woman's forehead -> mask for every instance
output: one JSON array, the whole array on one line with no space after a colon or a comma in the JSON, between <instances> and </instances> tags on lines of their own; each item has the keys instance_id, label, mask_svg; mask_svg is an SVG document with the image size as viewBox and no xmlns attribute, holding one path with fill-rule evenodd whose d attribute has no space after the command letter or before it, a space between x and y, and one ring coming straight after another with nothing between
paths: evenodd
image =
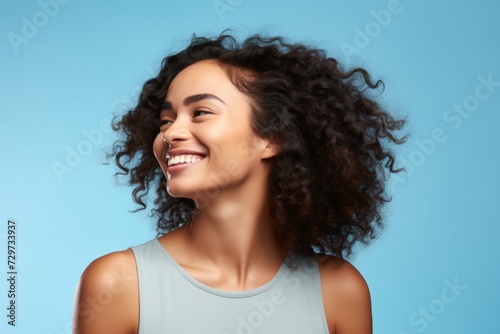
<instances>
[{"instance_id":1,"label":"woman's forehead","mask_svg":"<svg viewBox=\"0 0 500 334\"><path fill-rule=\"evenodd\" d=\"M190 95L204 93L206 93L211 90L216 90L221 86L232 85L224 70L213 60L204 60L195 63L187 67L176 75L170 84L167 93L167 97L170 95L176 95L180 93L184 93ZM204 92L199 91L200 89Z\"/></svg>"}]
</instances>

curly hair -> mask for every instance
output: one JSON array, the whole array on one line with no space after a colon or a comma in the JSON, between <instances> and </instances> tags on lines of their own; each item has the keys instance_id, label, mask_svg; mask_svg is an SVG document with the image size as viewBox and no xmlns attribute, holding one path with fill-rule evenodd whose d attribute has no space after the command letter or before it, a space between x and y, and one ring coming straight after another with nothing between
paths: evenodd
<instances>
[{"instance_id":1,"label":"curly hair","mask_svg":"<svg viewBox=\"0 0 500 334\"><path fill-rule=\"evenodd\" d=\"M274 229L286 248L302 254L321 253L349 257L357 243L366 244L376 237L383 225L382 205L391 200L385 192L385 184L390 174L400 172L395 166L395 157L390 145L403 143L408 136L397 136L397 132L403 128L406 121L392 116L369 94L383 86L381 80L374 82L363 67L344 71L336 60L327 56L325 51L298 44L287 43L283 37L264 37L256 34L240 42L230 35L224 33L214 39L194 36L186 49L163 59L159 74L144 84L137 106L123 115L118 121L114 120L113 129L122 133L125 138L114 143L113 152L109 154L122 171L116 174L128 175L128 182L135 186L132 199L141 206L136 210L144 210L150 200L155 204L150 216L157 218L157 231L160 236L191 221L195 208L194 200L173 197L166 192L166 180L154 156L152 144L160 128L160 110L170 84L176 75L188 66L203 60L213 60L224 69L232 83L253 101L251 128L260 137L279 143L280 151L273 161L268 182ZM155 189L154 200L149 193L151 188Z\"/></svg>"}]
</instances>

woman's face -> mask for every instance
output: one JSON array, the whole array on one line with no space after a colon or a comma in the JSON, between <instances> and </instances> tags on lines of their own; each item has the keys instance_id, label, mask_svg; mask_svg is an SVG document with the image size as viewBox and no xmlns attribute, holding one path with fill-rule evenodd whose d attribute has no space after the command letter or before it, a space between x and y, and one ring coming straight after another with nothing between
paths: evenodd
<instances>
[{"instance_id":1,"label":"woman's face","mask_svg":"<svg viewBox=\"0 0 500 334\"><path fill-rule=\"evenodd\" d=\"M244 188L244 183L258 181L267 176L269 164L265 161L275 154L273 146L255 134L251 128L251 103L249 98L238 90L227 77L226 73L215 61L205 60L196 63L184 69L173 80L167 92L161 115L162 125L153 145L155 156L167 179L167 190L171 196L190 198L196 201L201 198L211 198L224 191Z\"/></svg>"}]
</instances>

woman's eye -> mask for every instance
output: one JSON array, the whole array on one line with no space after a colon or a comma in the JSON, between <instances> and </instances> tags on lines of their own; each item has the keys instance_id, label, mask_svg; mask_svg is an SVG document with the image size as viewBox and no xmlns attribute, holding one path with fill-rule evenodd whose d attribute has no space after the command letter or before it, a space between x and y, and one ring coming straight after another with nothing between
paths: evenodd
<instances>
[{"instance_id":1,"label":"woman's eye","mask_svg":"<svg viewBox=\"0 0 500 334\"><path fill-rule=\"evenodd\" d=\"M201 116L203 115L210 114L212 113L206 110L198 109L199 110L195 110L193 114L193 117Z\"/></svg>"},{"instance_id":2,"label":"woman's eye","mask_svg":"<svg viewBox=\"0 0 500 334\"><path fill-rule=\"evenodd\" d=\"M168 119L163 119L159 122L161 122L161 126L168 125L172 124L172 120Z\"/></svg>"}]
</instances>

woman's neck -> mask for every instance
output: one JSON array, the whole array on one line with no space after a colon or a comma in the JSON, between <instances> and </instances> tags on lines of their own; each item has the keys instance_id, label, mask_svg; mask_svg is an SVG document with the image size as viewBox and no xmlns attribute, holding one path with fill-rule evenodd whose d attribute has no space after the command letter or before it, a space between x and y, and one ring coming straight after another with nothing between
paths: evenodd
<instances>
[{"instance_id":1,"label":"woman's neck","mask_svg":"<svg viewBox=\"0 0 500 334\"><path fill-rule=\"evenodd\" d=\"M180 230L183 247L186 251L185 258L189 259L190 265L195 268L212 268L207 270L217 271L222 280L227 281L227 285L237 290L244 290L262 285L273 277L283 260L285 252L275 234L267 198L258 195L265 195L252 193L257 196L248 196L244 200L233 195L225 196L221 194L203 209L197 209L190 225L183 226Z\"/></svg>"},{"instance_id":2,"label":"woman's neck","mask_svg":"<svg viewBox=\"0 0 500 334\"><path fill-rule=\"evenodd\" d=\"M215 262L224 262L232 258L236 260L245 260L245 258L254 257L260 253L269 255L268 251L274 251L278 249L277 244L272 225L272 221L268 212L260 212L257 214L252 210L245 210L246 208L238 207L230 207L226 204L223 210L220 210L214 214L213 209L208 212L201 211L196 212L190 227L189 235L194 247L199 246L202 251Z\"/></svg>"}]
</instances>

